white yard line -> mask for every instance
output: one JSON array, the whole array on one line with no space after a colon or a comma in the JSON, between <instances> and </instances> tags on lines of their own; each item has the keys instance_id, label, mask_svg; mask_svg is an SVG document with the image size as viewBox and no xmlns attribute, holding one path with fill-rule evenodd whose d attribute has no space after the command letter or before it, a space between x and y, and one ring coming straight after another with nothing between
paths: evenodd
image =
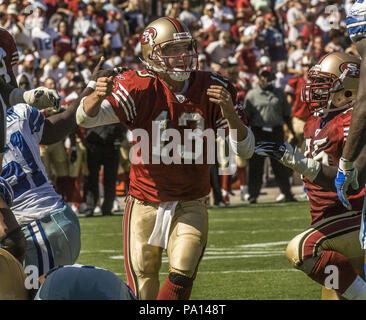
<instances>
[{"instance_id":1,"label":"white yard line","mask_svg":"<svg viewBox=\"0 0 366 320\"><path fill-rule=\"evenodd\" d=\"M299 270L292 268L290 269L263 269L245 270L241 270L213 271L199 271L199 274L222 274L241 273L268 273L268 272L272 273L277 272L295 272L299 271ZM125 273L114 273L118 276L126 275L125 274ZM167 272L161 272L158 274L163 274L167 275L169 273Z\"/></svg>"}]
</instances>

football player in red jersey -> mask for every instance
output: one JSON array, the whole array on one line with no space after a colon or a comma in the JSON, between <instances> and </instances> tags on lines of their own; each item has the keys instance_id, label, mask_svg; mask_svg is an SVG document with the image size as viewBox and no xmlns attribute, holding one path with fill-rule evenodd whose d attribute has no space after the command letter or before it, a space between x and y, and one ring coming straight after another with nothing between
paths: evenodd
<instances>
[{"instance_id":1,"label":"football player in red jersey","mask_svg":"<svg viewBox=\"0 0 366 320\"><path fill-rule=\"evenodd\" d=\"M308 82L304 84L302 91L303 98L307 103L312 113L304 127L305 149L304 155L286 143L280 146L272 143L260 142L256 148L256 153L274 157L283 164L302 174L305 185L310 202L310 209L312 220L311 226L291 240L287 247L286 253L287 257L294 267L303 271L313 280L323 285L323 298L336 298L340 296L347 299L366 299L366 283L363 279L363 251L358 240L361 218L361 212L364 199L364 189L359 189L349 198L354 211L347 210L338 198L334 182L337 172L338 164L348 135L354 102L356 98L360 76L360 59L354 56L342 53L333 53L323 57L308 73ZM366 152L362 153L358 159L360 166L360 182L365 182L366 163L365 158ZM338 296L333 295L327 288L333 288ZM329 282L331 278L336 281L333 285Z\"/></svg>"},{"instance_id":2,"label":"football player in red jersey","mask_svg":"<svg viewBox=\"0 0 366 320\"><path fill-rule=\"evenodd\" d=\"M168 163L160 160L161 151L171 144L168 134L173 131L181 137L189 130L211 130L215 133L219 129L230 128L229 140L234 152L245 158L251 157L254 150L254 136L237 115L233 105L236 95L235 89L225 78L209 72L197 71L197 54L194 40L185 25L179 21L171 18L163 17L154 21L145 28L141 37L142 55L146 67L146 71L127 71L113 78L98 78L95 92L81 101L77 114L77 121L80 126L88 127L119 122L126 124L133 133L140 132L142 138L145 132L149 142L146 148L140 147L141 154L148 150L148 159L138 162L131 158L130 184L124 219L124 247L125 261L128 283L139 299L189 299L200 261L206 247L208 227L207 210L204 200L210 189L210 165L207 160L211 151L215 149L215 135L212 140L206 139L202 153L188 152L188 144L181 144L172 150L174 161ZM166 249L169 261L169 275L159 292L159 273L163 248ZM134 135L132 151L139 143ZM202 164L196 163L197 156L202 156ZM236 130L236 141L233 135Z\"/></svg>"}]
</instances>

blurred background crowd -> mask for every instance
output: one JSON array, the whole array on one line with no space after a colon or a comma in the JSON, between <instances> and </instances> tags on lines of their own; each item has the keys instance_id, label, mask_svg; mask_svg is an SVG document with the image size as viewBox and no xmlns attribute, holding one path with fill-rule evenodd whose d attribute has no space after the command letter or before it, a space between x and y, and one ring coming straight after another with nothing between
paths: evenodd
<instances>
[{"instance_id":1,"label":"blurred background crowd","mask_svg":"<svg viewBox=\"0 0 366 320\"><path fill-rule=\"evenodd\" d=\"M359 55L347 36L345 18L353 0L180 0L45 0L41 1L21 0L0 0L0 25L14 36L20 56L19 62L14 71L20 88L28 89L43 85L57 90L66 109L90 79L92 70L102 54L106 60L104 68L122 66L136 70L144 68L139 58L141 49L139 43L140 35L146 25L158 17L167 16L180 19L188 26L197 42L198 57L200 70L210 70L228 77L237 88L239 101L245 106L247 93L259 85L259 73L268 72L273 86L285 92L287 101L292 110L291 117L303 122L310 116L299 97L299 88L306 79L306 74L311 66L324 54L336 51ZM87 153L100 150L96 146L109 143L113 161L117 161L118 173L108 173L104 180L117 181L117 196L125 195L128 187L128 135L125 129L113 129L106 131L79 131L57 146L41 147L44 162L58 192L82 212L92 215L98 204L100 194L95 185L87 187L90 168L96 181L94 171L99 170L104 163L88 160ZM222 196L215 197L215 204L228 204L231 185L225 178ZM240 187L242 199L247 200L247 179L245 173L241 173ZM113 209L109 199L107 204L101 203L103 215L118 209L118 202L114 201ZM289 129L284 121L284 139L289 140L298 134ZM289 195L281 193L277 200L291 200ZM295 143L301 144L301 129ZM90 203L79 209L81 203ZM109 198L113 200L114 193ZM105 190L112 188L105 186Z\"/></svg>"}]
</instances>

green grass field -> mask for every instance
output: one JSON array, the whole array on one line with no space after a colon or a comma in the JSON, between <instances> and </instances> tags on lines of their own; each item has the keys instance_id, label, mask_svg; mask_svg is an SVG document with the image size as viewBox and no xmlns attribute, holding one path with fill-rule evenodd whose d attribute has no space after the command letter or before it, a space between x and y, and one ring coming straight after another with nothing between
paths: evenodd
<instances>
[{"instance_id":1,"label":"green grass field","mask_svg":"<svg viewBox=\"0 0 366 320\"><path fill-rule=\"evenodd\" d=\"M293 300L320 299L321 287L307 277L303 273L292 268L285 256L285 249L288 241L310 224L309 203L307 202L277 204L273 203L266 203L225 208L209 209L209 231L208 244L205 255L200 265L199 272L192 291L191 299L209 300L214 299L224 300L228 299L235 300L264 300L268 299L281 300ZM82 249L77 263L98 266L110 270L126 281L126 277L123 261L123 252L122 215L108 217L97 216L92 218L80 218L82 241ZM161 285L165 280L168 268L166 255L164 255L160 276Z\"/></svg>"}]
</instances>

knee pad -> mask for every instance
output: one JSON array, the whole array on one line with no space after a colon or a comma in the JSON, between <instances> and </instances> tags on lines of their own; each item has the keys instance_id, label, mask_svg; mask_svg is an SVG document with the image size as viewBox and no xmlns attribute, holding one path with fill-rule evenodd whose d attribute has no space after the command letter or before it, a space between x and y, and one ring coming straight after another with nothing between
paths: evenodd
<instances>
[{"instance_id":1,"label":"knee pad","mask_svg":"<svg viewBox=\"0 0 366 320\"><path fill-rule=\"evenodd\" d=\"M305 257L301 258L298 253L303 251L302 250L301 245L302 233L291 240L287 246L286 251L286 256L288 260L289 260L293 267L304 272L304 273L309 274L313 269L315 265L319 258L319 256L309 257Z\"/></svg>"},{"instance_id":2,"label":"knee pad","mask_svg":"<svg viewBox=\"0 0 366 320\"><path fill-rule=\"evenodd\" d=\"M171 273L169 273L169 279L171 283L184 287L191 287L193 284L193 278L189 278L183 275L173 272Z\"/></svg>"}]
</instances>

